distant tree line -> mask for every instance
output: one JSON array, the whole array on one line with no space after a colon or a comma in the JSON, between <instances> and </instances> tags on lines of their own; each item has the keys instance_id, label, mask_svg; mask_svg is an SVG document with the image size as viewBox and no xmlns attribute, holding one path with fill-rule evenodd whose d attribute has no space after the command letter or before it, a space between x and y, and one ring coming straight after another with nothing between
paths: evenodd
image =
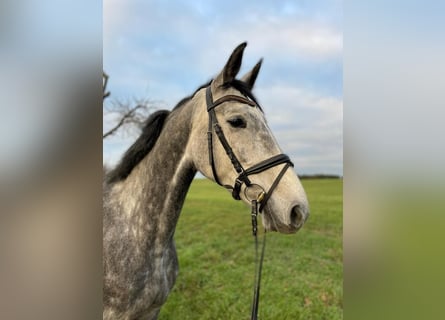
<instances>
[{"instance_id":1,"label":"distant tree line","mask_svg":"<svg viewBox=\"0 0 445 320\"><path fill-rule=\"evenodd\" d=\"M302 174L304 175L298 175L299 179L342 179L343 177L338 175L326 174L312 174L306 175Z\"/></svg>"}]
</instances>

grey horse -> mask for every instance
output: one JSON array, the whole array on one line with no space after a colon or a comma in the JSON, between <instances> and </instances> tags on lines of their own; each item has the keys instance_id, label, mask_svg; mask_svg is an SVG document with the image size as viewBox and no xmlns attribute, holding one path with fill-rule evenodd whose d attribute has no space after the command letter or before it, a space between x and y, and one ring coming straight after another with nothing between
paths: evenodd
<instances>
[{"instance_id":1,"label":"grey horse","mask_svg":"<svg viewBox=\"0 0 445 320\"><path fill-rule=\"evenodd\" d=\"M178 273L178 262L174 239L175 228L189 187L197 171L215 182L215 175L209 162L208 133L208 115L206 101L206 90L208 86L215 100L229 95L240 97L222 103L215 111L216 117L233 152L243 166L248 167L282 153L268 126L261 108L252 106L242 101L256 101L251 91L260 69L262 60L249 72L240 79L235 78L239 71L246 42L234 50L222 71L212 80L199 88L190 96L184 99L171 111L164 110L153 113L148 119L141 135L126 152L118 165L104 177L103 210L103 319L124 319L128 320L143 319L156 319L174 284ZM287 170L281 178L263 211L262 222L265 230L286 233L293 233L300 229L309 215L309 207L305 192L294 170ZM212 145L212 155L219 182L223 185L230 185L239 177L219 140L213 140ZM252 175L249 179L253 184L269 188L274 182L284 163ZM245 191L246 185L242 185L240 195L242 200L249 204Z\"/></svg>"}]
</instances>

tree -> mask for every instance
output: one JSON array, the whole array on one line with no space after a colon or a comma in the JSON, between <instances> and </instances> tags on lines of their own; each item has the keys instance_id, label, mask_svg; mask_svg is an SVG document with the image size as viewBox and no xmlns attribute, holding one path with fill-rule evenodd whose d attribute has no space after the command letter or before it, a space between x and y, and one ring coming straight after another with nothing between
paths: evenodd
<instances>
[{"instance_id":1,"label":"tree","mask_svg":"<svg viewBox=\"0 0 445 320\"><path fill-rule=\"evenodd\" d=\"M148 99L133 99L129 101L111 100L110 103L105 103L106 98L110 97L110 92L107 92L107 87L109 76L103 71L103 109L104 115L114 119L115 125L102 134L104 139L118 132L119 130L128 132L135 129L140 130L151 112L156 109L156 105L157 103Z\"/></svg>"}]
</instances>

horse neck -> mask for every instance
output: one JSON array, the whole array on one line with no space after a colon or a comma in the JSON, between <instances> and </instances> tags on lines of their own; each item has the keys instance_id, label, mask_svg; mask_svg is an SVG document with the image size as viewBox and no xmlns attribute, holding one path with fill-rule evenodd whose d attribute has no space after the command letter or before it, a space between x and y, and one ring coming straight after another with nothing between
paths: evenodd
<instances>
[{"instance_id":1,"label":"horse neck","mask_svg":"<svg viewBox=\"0 0 445 320\"><path fill-rule=\"evenodd\" d=\"M191 110L193 104L189 103L173 111L168 117L156 144L147 156L134 168L129 176L114 189L120 194L117 198L121 207L121 211L134 234L148 238L148 243L160 242L161 246L172 238L185 197L196 171L187 153L187 147L191 129Z\"/></svg>"}]
</instances>

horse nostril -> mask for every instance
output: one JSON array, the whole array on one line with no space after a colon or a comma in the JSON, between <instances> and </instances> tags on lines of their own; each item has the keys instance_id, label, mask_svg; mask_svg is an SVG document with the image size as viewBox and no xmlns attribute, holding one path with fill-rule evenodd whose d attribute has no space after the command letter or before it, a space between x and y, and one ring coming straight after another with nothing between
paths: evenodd
<instances>
[{"instance_id":1,"label":"horse nostril","mask_svg":"<svg viewBox=\"0 0 445 320\"><path fill-rule=\"evenodd\" d=\"M302 225L304 221L304 217L301 211L301 209L300 205L297 205L292 208L290 218L291 224L298 227Z\"/></svg>"}]
</instances>

